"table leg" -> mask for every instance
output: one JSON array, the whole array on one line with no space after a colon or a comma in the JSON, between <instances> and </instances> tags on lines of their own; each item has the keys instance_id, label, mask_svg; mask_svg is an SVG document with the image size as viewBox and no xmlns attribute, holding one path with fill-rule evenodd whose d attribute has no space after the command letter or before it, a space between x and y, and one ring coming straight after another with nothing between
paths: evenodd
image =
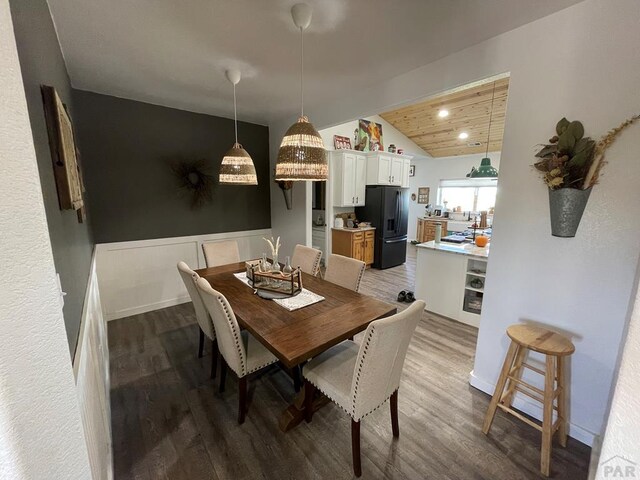
<instances>
[{"instance_id":1,"label":"table leg","mask_svg":"<svg viewBox=\"0 0 640 480\"><path fill-rule=\"evenodd\" d=\"M294 385L294 391L297 393L301 392L300 391L302 382L301 381L301 368L299 365L292 368L292 374Z\"/></svg>"},{"instance_id":2,"label":"table leg","mask_svg":"<svg viewBox=\"0 0 640 480\"><path fill-rule=\"evenodd\" d=\"M300 389L293 401L281 415L279 419L279 426L282 432L286 432L290 430L306 419L308 413L305 407L311 404L311 415L316 412L325 405L329 403L329 399L316 389ZM314 397L310 400L306 398L309 393ZM300 367L298 366L296 368L300 373Z\"/></svg>"}]
</instances>

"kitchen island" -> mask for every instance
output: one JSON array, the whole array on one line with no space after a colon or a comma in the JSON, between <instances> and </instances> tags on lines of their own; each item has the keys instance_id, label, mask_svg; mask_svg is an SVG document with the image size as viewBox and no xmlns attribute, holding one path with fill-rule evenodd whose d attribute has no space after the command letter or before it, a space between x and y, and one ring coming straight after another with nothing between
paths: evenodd
<instances>
[{"instance_id":1,"label":"kitchen island","mask_svg":"<svg viewBox=\"0 0 640 480\"><path fill-rule=\"evenodd\" d=\"M455 244L451 243L431 241L417 245L417 260L415 294L416 298L423 299L426 303L426 310L477 327L479 326L489 252L489 246L479 247L472 243Z\"/></svg>"}]
</instances>

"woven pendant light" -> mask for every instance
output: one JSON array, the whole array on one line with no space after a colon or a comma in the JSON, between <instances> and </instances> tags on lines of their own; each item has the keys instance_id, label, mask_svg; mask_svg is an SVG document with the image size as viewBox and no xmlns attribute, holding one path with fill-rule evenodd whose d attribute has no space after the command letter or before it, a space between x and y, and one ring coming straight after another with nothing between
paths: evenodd
<instances>
[{"instance_id":1,"label":"woven pendant light","mask_svg":"<svg viewBox=\"0 0 640 480\"><path fill-rule=\"evenodd\" d=\"M301 115L296 122L286 132L281 143L277 159L275 181L326 181L328 174L328 165L325 148L321 136L304 114L304 69L304 53L303 32L310 24L312 12L311 7L306 4L297 4L292 7L291 12L294 23L300 30L301 34Z\"/></svg>"},{"instance_id":2,"label":"woven pendant light","mask_svg":"<svg viewBox=\"0 0 640 480\"><path fill-rule=\"evenodd\" d=\"M257 177L255 168L251 157L245 149L238 143L237 126L236 91L236 86L239 82L241 77L240 71L236 70L226 70L226 78L233 84L234 90L234 114L235 136L235 142L233 146L224 156L221 165L219 175L219 183L229 185L258 185Z\"/></svg>"}]
</instances>

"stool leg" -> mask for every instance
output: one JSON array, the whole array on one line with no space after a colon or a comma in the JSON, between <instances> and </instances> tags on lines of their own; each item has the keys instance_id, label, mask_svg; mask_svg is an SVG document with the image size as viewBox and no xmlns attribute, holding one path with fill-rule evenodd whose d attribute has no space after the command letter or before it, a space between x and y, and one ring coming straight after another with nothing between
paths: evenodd
<instances>
[{"instance_id":1,"label":"stool leg","mask_svg":"<svg viewBox=\"0 0 640 480\"><path fill-rule=\"evenodd\" d=\"M562 447L566 447L567 441L567 428L566 405L566 401L565 366L564 357L560 356L557 359L557 388L560 389L557 397L558 419L559 419L558 436L559 442Z\"/></svg>"},{"instance_id":2,"label":"stool leg","mask_svg":"<svg viewBox=\"0 0 640 480\"><path fill-rule=\"evenodd\" d=\"M527 351L527 349L519 346L515 359L514 365L512 370L514 370L512 377L520 379L522 372L522 365L524 361ZM517 383L510 379L508 379L507 385L506 392L501 400L504 405L510 407L512 403Z\"/></svg>"},{"instance_id":3,"label":"stool leg","mask_svg":"<svg viewBox=\"0 0 640 480\"><path fill-rule=\"evenodd\" d=\"M554 361L555 357L547 354L546 359L545 380L543 414L542 437L541 460L541 472L548 477L550 472L550 465L553 430L553 415L554 393L555 368Z\"/></svg>"},{"instance_id":4,"label":"stool leg","mask_svg":"<svg viewBox=\"0 0 640 480\"><path fill-rule=\"evenodd\" d=\"M501 372L491 401L485 417L482 430L485 435L489 432L493 421L498 404L502 396L508 375L514 361L514 359L519 348L519 345L512 341L507 352Z\"/></svg>"}]
</instances>

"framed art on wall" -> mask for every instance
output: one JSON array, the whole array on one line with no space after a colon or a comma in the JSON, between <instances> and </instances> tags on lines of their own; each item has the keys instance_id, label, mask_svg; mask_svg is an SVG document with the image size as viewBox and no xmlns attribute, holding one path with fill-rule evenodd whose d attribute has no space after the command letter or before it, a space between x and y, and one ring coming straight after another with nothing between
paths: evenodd
<instances>
[{"instance_id":1,"label":"framed art on wall","mask_svg":"<svg viewBox=\"0 0 640 480\"><path fill-rule=\"evenodd\" d=\"M382 125L374 122L363 119L359 119L358 138L358 143L356 147L357 150L366 151L384 151L382 132Z\"/></svg>"},{"instance_id":2,"label":"framed art on wall","mask_svg":"<svg viewBox=\"0 0 640 480\"><path fill-rule=\"evenodd\" d=\"M429 196L430 188L428 187L419 187L418 190L418 203L421 204L428 204L429 202Z\"/></svg>"},{"instance_id":3,"label":"framed art on wall","mask_svg":"<svg viewBox=\"0 0 640 480\"><path fill-rule=\"evenodd\" d=\"M410 165L409 172L409 176L411 177L415 176L415 165Z\"/></svg>"},{"instance_id":4,"label":"framed art on wall","mask_svg":"<svg viewBox=\"0 0 640 480\"><path fill-rule=\"evenodd\" d=\"M351 139L347 137L338 135L334 135L334 147L336 150L345 149L350 149L352 148L351 143Z\"/></svg>"},{"instance_id":5,"label":"framed art on wall","mask_svg":"<svg viewBox=\"0 0 640 480\"><path fill-rule=\"evenodd\" d=\"M41 89L43 97L45 116L47 128L60 209L72 209L77 211L83 209L83 189L76 148L73 128L71 120L65 107L56 91L53 87L43 85Z\"/></svg>"}]
</instances>

